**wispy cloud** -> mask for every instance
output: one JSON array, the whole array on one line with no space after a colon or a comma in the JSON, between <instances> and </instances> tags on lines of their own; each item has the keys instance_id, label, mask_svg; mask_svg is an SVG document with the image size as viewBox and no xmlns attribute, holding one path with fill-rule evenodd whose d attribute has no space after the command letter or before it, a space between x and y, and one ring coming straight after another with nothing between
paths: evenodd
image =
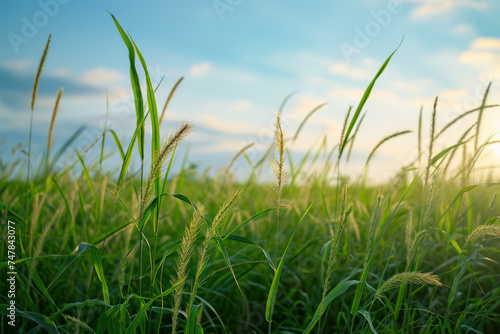
<instances>
[{"instance_id":1,"label":"wispy cloud","mask_svg":"<svg viewBox=\"0 0 500 334\"><path fill-rule=\"evenodd\" d=\"M28 100L29 100L33 85L34 78L35 74L24 71L26 65L18 64L18 66L0 66L0 100L6 105L13 109L25 108ZM88 84L79 80L72 79L70 75L60 75L48 72L41 76L38 92L38 96L41 98L49 96L55 96L60 87L64 87L64 95L92 95L101 92L101 89L93 85Z\"/></svg>"},{"instance_id":2,"label":"wispy cloud","mask_svg":"<svg viewBox=\"0 0 500 334\"><path fill-rule=\"evenodd\" d=\"M484 1L462 0L410 0L410 2L415 2L420 5L415 9L413 11L411 15L416 18L426 17L439 14L445 13L453 10L459 7L462 7L482 10L488 8L488 4Z\"/></svg>"},{"instance_id":3,"label":"wispy cloud","mask_svg":"<svg viewBox=\"0 0 500 334\"><path fill-rule=\"evenodd\" d=\"M481 37L473 41L468 49L460 54L459 60L463 63L483 70L482 76L494 76L494 80L500 80L500 39L489 37Z\"/></svg>"},{"instance_id":4,"label":"wispy cloud","mask_svg":"<svg viewBox=\"0 0 500 334\"><path fill-rule=\"evenodd\" d=\"M28 69L29 69L33 62L29 59L19 59L17 60L7 60L3 61L0 63L0 67L10 70L16 73L21 74L26 73Z\"/></svg>"},{"instance_id":5,"label":"wispy cloud","mask_svg":"<svg viewBox=\"0 0 500 334\"><path fill-rule=\"evenodd\" d=\"M189 75L197 77L197 76L201 76L205 75L210 71L211 67L212 67L210 63L205 61L201 63L193 65L189 70Z\"/></svg>"},{"instance_id":6,"label":"wispy cloud","mask_svg":"<svg viewBox=\"0 0 500 334\"><path fill-rule=\"evenodd\" d=\"M477 39L471 44L471 48L480 49L495 49L500 50L500 40L499 38L489 37L481 37Z\"/></svg>"},{"instance_id":7,"label":"wispy cloud","mask_svg":"<svg viewBox=\"0 0 500 334\"><path fill-rule=\"evenodd\" d=\"M257 134L261 128L255 125L251 124L247 121L243 120L232 120L207 114L202 114L195 120L197 124L199 124L209 129L228 134L249 135L253 135Z\"/></svg>"},{"instance_id":8,"label":"wispy cloud","mask_svg":"<svg viewBox=\"0 0 500 334\"><path fill-rule=\"evenodd\" d=\"M103 67L101 67L85 72L81 77L81 82L91 85L104 85L114 83L121 80L125 80L125 76L121 72L107 69Z\"/></svg>"},{"instance_id":9,"label":"wispy cloud","mask_svg":"<svg viewBox=\"0 0 500 334\"><path fill-rule=\"evenodd\" d=\"M365 68L349 66L348 64L344 63L336 63L331 66L330 65L329 71L331 74L338 75L348 78L353 79L361 79L365 80L370 78L371 73Z\"/></svg>"}]
</instances>

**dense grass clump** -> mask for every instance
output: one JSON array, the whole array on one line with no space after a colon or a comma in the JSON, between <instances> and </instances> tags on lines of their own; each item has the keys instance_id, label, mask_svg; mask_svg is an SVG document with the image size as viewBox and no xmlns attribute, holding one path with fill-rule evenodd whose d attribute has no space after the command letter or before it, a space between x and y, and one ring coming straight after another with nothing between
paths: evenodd
<instances>
[{"instance_id":1,"label":"dense grass clump","mask_svg":"<svg viewBox=\"0 0 500 334\"><path fill-rule=\"evenodd\" d=\"M185 167L176 176L169 172L179 144L197 126L184 121L161 141L159 127L168 105L182 78L175 85L160 116L145 61L133 40L112 17L129 54L131 82L135 100L137 126L128 143L121 143L112 129L104 128L100 139L92 145L101 145L99 159L90 162L84 151L75 153L77 162L64 170L55 167L82 130L78 130L54 155L51 151L52 135L62 90L58 94L48 137L47 152L34 173L28 173L32 161L28 158L0 164L0 194L3 225L9 220L16 223L17 333L44 331L51 333L434 333L497 333L500 329L500 250L498 246L500 209L497 202L498 183L493 174L482 180L473 172L484 148L494 142L479 135L482 116L487 109L488 86L481 105L458 116L441 129L437 129L438 98L433 107L428 148L422 144L422 111L418 123L418 157L385 184L373 185L363 176L351 182L342 172L343 163L348 162L364 115L360 114L375 84L395 53L390 55L367 88L358 106L347 111L339 142L334 148L323 148L295 163L287 159L288 143L300 140L299 133L307 120L323 103L309 113L293 137L287 137L278 111L273 145L258 161L250 161L244 149L215 177ZM455 145L440 148L436 139L461 119L470 115L478 117ZM105 142L111 133L123 164L117 174L102 167L107 155ZM236 158L245 156L253 169L247 180L237 182L229 172ZM383 144L411 131L405 130L383 137L368 155L364 174L376 152ZM9 299L1 294L2 332L13 332L7 323ZM133 176L128 170L134 150L141 159L141 174ZM49 39L35 80L32 109L36 118L35 101L39 78L48 52ZM136 66L137 57L146 76L146 98L144 102ZM256 181L255 175L270 168L276 177L269 184ZM145 126L152 124L151 160L146 154ZM8 270L7 239L2 240L2 270ZM206 186L216 183L217 192ZM308 168L321 162L323 168Z\"/></svg>"}]
</instances>

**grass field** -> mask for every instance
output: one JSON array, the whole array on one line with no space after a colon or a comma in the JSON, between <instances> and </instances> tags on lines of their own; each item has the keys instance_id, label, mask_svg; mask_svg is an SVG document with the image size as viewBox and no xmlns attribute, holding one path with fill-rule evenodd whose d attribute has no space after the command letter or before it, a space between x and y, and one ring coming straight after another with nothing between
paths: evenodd
<instances>
[{"instance_id":1,"label":"grass field","mask_svg":"<svg viewBox=\"0 0 500 334\"><path fill-rule=\"evenodd\" d=\"M431 118L429 145L424 145L422 113L419 124L408 124L418 132L418 158L382 185L363 177L348 179L344 172L355 141L366 100L391 59L384 62L356 108L348 109L337 146L312 151L301 160L289 162L287 145L301 136L287 136L278 111L275 122L275 141L266 154L253 162L243 150L234 157L251 165L251 172L243 182L231 175L231 164L214 176L184 167L179 174L170 173L172 161L185 153L175 149L197 126L185 121L168 134L159 134L162 117L144 60L133 39L114 21L128 50L138 126L127 142L120 142L113 129L104 128L101 137L92 145L102 153L94 162L82 152L69 153L78 132L54 153L51 141L61 91L47 138L45 159L33 166L30 141L26 159L1 161L0 193L4 233L1 264L3 273L15 271L15 308L12 312L9 282L1 293L2 333L176 333L500 333L500 236L497 169L480 175L474 170L485 148L497 142L480 131L484 111L495 106L487 104L488 86L482 104L462 114L442 128L436 126L439 104L437 97ZM438 136L454 131L457 120L470 122L470 126L452 146L441 147L436 144ZM33 92L31 123L36 119L36 94L50 42L49 38L36 77ZM408 132L402 131L385 137L375 146L366 163L365 171L380 146ZM134 175L128 170L133 152L140 157L143 173ZM123 163L116 173L106 168L106 160L113 153ZM56 168L58 161L70 154L77 156L70 168ZM275 179L267 183L256 178L265 169L274 171ZM152 128L151 153L146 148L145 126ZM144 71L147 91L141 92L138 71ZM106 142L116 145L113 152L107 150ZM15 313L15 328L8 324Z\"/></svg>"}]
</instances>

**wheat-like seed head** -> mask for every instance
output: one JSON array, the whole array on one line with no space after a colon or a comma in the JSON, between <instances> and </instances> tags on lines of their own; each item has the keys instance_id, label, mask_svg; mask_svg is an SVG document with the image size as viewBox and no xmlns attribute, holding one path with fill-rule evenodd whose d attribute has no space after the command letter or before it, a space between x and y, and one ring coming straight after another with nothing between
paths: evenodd
<instances>
[{"instance_id":1,"label":"wheat-like seed head","mask_svg":"<svg viewBox=\"0 0 500 334\"><path fill-rule=\"evenodd\" d=\"M239 187L236 191L234 191L230 197L221 205L213 221L212 225L212 229L213 233L217 232L219 228L223 218L227 215L228 211L232 208L240 196L243 191L243 187Z\"/></svg>"},{"instance_id":2,"label":"wheat-like seed head","mask_svg":"<svg viewBox=\"0 0 500 334\"><path fill-rule=\"evenodd\" d=\"M150 194L153 183L156 178L159 177L162 168L167 158L180 142L192 131L193 127L191 123L183 121L177 129L165 137L159 150L155 154L151 166L150 173L143 191L140 209L140 217L141 219L150 201Z\"/></svg>"},{"instance_id":3,"label":"wheat-like seed head","mask_svg":"<svg viewBox=\"0 0 500 334\"><path fill-rule=\"evenodd\" d=\"M56 118L58 110L61 97L63 92L63 88L60 88L58 94L53 112L49 129L47 147L47 151L50 151L51 145L52 147L52 136Z\"/></svg>"},{"instance_id":4,"label":"wheat-like seed head","mask_svg":"<svg viewBox=\"0 0 500 334\"><path fill-rule=\"evenodd\" d=\"M199 280L210 258L215 245L214 238L220 237L220 231L219 233L220 224L225 216L238 199L244 188L240 187L221 205L211 225L207 228L201 251L198 260L194 281L192 286L189 304L187 308L187 314L189 315L192 306L199 286L200 285Z\"/></svg>"},{"instance_id":5,"label":"wheat-like seed head","mask_svg":"<svg viewBox=\"0 0 500 334\"><path fill-rule=\"evenodd\" d=\"M125 277L126 269L128 262L128 260L126 256L122 256L120 259L120 269L118 275L118 279L119 287L122 298L123 298L123 290L125 283Z\"/></svg>"},{"instance_id":6,"label":"wheat-like seed head","mask_svg":"<svg viewBox=\"0 0 500 334\"><path fill-rule=\"evenodd\" d=\"M408 267L411 261L411 253L413 246L413 241L412 237L413 233L413 212L411 209L408 213L408 219L406 223L405 244L406 242L407 250L407 267Z\"/></svg>"},{"instance_id":7,"label":"wheat-like seed head","mask_svg":"<svg viewBox=\"0 0 500 334\"><path fill-rule=\"evenodd\" d=\"M171 284L174 285L181 281L185 280L188 274L187 269L190 260L193 252L193 246L197 236L203 224L204 208L202 204L197 204L198 209L194 213L190 223L186 227L182 236L180 248L177 251L178 256L176 260L176 271L177 277L171 277ZM172 333L175 334L177 325L178 313L180 309L182 300L182 295L185 283L183 281L176 289L173 293L174 297L172 309L173 310L172 317Z\"/></svg>"},{"instance_id":8,"label":"wheat-like seed head","mask_svg":"<svg viewBox=\"0 0 500 334\"><path fill-rule=\"evenodd\" d=\"M473 240L480 239L484 238L487 235L491 235L496 237L500 237L500 226L495 224L491 224L487 225L482 225L476 228L467 238L465 244L466 246L470 244Z\"/></svg>"},{"instance_id":9,"label":"wheat-like seed head","mask_svg":"<svg viewBox=\"0 0 500 334\"><path fill-rule=\"evenodd\" d=\"M434 144L436 132L437 110L438 97L435 98L435 99L431 121L430 135L428 161L426 169L425 184L427 186L430 173L431 164L434 147Z\"/></svg>"},{"instance_id":10,"label":"wheat-like seed head","mask_svg":"<svg viewBox=\"0 0 500 334\"><path fill-rule=\"evenodd\" d=\"M416 255L418 250L421 246L423 241L430 235L432 230L428 229L427 229L417 232L411 241L407 244L407 259L408 265L412 262Z\"/></svg>"},{"instance_id":11,"label":"wheat-like seed head","mask_svg":"<svg viewBox=\"0 0 500 334\"><path fill-rule=\"evenodd\" d=\"M36 97L38 89L39 82L42 70L47 56L51 39L51 34L50 34L47 41L41 60L38 68L33 88L32 98L31 105L31 109L33 112L36 99Z\"/></svg>"},{"instance_id":12,"label":"wheat-like seed head","mask_svg":"<svg viewBox=\"0 0 500 334\"><path fill-rule=\"evenodd\" d=\"M427 285L444 286L440 281L438 276L431 273L425 273L413 271L411 272L404 272L396 274L391 277L384 282L377 291L374 297L374 300L389 291L393 289L409 283L421 285Z\"/></svg>"},{"instance_id":13,"label":"wheat-like seed head","mask_svg":"<svg viewBox=\"0 0 500 334\"><path fill-rule=\"evenodd\" d=\"M274 145L278 156L273 158L271 162L271 167L274 174L276 178L276 182L273 188L276 195L277 209L277 214L279 215L280 208L281 204L281 193L282 185L289 180L291 176L288 171L285 170L284 166L286 158L285 150L285 146L286 134L282 128L280 114L278 113L276 118L274 136Z\"/></svg>"}]
</instances>

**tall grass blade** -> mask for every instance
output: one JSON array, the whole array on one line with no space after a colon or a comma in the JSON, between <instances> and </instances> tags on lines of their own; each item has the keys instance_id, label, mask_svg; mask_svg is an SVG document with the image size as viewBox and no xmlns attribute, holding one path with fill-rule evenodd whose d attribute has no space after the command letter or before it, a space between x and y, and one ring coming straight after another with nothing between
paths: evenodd
<instances>
[{"instance_id":1,"label":"tall grass blade","mask_svg":"<svg viewBox=\"0 0 500 334\"><path fill-rule=\"evenodd\" d=\"M110 305L109 292L109 291L104 274L104 271L101 258L101 254L99 250L94 246L90 247L90 251L95 270L98 277L101 282L104 301L106 304Z\"/></svg>"},{"instance_id":2,"label":"tall grass blade","mask_svg":"<svg viewBox=\"0 0 500 334\"><path fill-rule=\"evenodd\" d=\"M339 148L339 156L341 157L344 150L347 144L347 141L349 137L351 132L354 127L365 104L377 80L384 71L391 59L394 54L399 49L399 45L390 55L382 65L371 82L366 89L358 105L345 134L343 141Z\"/></svg>"},{"instance_id":3,"label":"tall grass blade","mask_svg":"<svg viewBox=\"0 0 500 334\"><path fill-rule=\"evenodd\" d=\"M326 103L322 103L314 108L315 109L312 109L302 121L297 129L295 134L292 139L292 143L293 142L297 139L300 132L307 121L313 114L323 107L329 103L324 102Z\"/></svg>"},{"instance_id":4,"label":"tall grass blade","mask_svg":"<svg viewBox=\"0 0 500 334\"><path fill-rule=\"evenodd\" d=\"M131 82L134 98L136 114L136 118L137 128L139 128L138 141L138 146L139 154L142 160L144 160L144 141L145 131L143 119L144 117L143 100L140 83L135 64L135 54L134 47L126 33L118 22L114 15L110 13L115 24L128 50L129 55L130 71L130 76Z\"/></svg>"},{"instance_id":5,"label":"tall grass blade","mask_svg":"<svg viewBox=\"0 0 500 334\"><path fill-rule=\"evenodd\" d=\"M192 308L187 319L186 329L186 333L198 334L202 334L204 333L202 328L198 322L198 319L201 317L202 305L196 305L192 307Z\"/></svg>"},{"instance_id":6,"label":"tall grass blade","mask_svg":"<svg viewBox=\"0 0 500 334\"><path fill-rule=\"evenodd\" d=\"M364 282L367 279L369 272L373 259L373 252L375 248L373 246L376 228L376 225L379 220L380 214L380 210L382 205L383 197L379 195L377 202L374 212L372 216L366 250L365 251L365 255L363 267L363 271L360 280ZM355 315L358 311L362 295L364 291L364 285L357 285L356 291L353 302L351 308L351 314Z\"/></svg>"},{"instance_id":7,"label":"tall grass blade","mask_svg":"<svg viewBox=\"0 0 500 334\"><path fill-rule=\"evenodd\" d=\"M282 271L287 252L296 232L300 226L300 225L314 204L318 196L318 193L302 216L294 230L288 242L274 275L270 290L268 296L266 307L265 317L268 322L272 322L273 313L276 301L277 292Z\"/></svg>"},{"instance_id":8,"label":"tall grass blade","mask_svg":"<svg viewBox=\"0 0 500 334\"><path fill-rule=\"evenodd\" d=\"M403 131L402 131L394 133L384 138L377 143L370 153L365 163L365 166L369 166L368 165L370 161L373 157L378 149L386 142L392 139L412 132L413 131L407 130Z\"/></svg>"},{"instance_id":9,"label":"tall grass blade","mask_svg":"<svg viewBox=\"0 0 500 334\"><path fill-rule=\"evenodd\" d=\"M350 138L350 143L348 152L346 160L347 164L350 160L351 155L355 140L359 131L361 125L366 115L366 111L361 117L357 125L353 135Z\"/></svg>"},{"instance_id":10,"label":"tall grass blade","mask_svg":"<svg viewBox=\"0 0 500 334\"><path fill-rule=\"evenodd\" d=\"M326 310L328 305L336 298L340 296L346 292L351 286L360 284L364 282L353 280L345 281L340 283L328 293L324 300L322 300L317 309L311 321L303 333L306 334L310 333L320 319L323 315L325 310Z\"/></svg>"},{"instance_id":11,"label":"tall grass blade","mask_svg":"<svg viewBox=\"0 0 500 334\"><path fill-rule=\"evenodd\" d=\"M119 151L120 155L123 161L125 158L125 153L121 144L120 140L119 140L117 135L115 131L111 129L109 131L112 135L114 139L116 145Z\"/></svg>"},{"instance_id":12,"label":"tall grass blade","mask_svg":"<svg viewBox=\"0 0 500 334\"><path fill-rule=\"evenodd\" d=\"M95 191L93 185L92 180L90 176L89 172L81 156L78 152L75 152L80 163L81 163L86 179L92 194L92 197L95 198Z\"/></svg>"},{"instance_id":13,"label":"tall grass blade","mask_svg":"<svg viewBox=\"0 0 500 334\"><path fill-rule=\"evenodd\" d=\"M142 320L144 320L145 313L149 310L153 303L157 300L167 296L175 290L183 281L180 281L162 293L154 297L147 303L143 306L142 306L140 310L136 315L134 319L130 325L126 328L125 334L132 334L136 333L137 327Z\"/></svg>"}]
</instances>

